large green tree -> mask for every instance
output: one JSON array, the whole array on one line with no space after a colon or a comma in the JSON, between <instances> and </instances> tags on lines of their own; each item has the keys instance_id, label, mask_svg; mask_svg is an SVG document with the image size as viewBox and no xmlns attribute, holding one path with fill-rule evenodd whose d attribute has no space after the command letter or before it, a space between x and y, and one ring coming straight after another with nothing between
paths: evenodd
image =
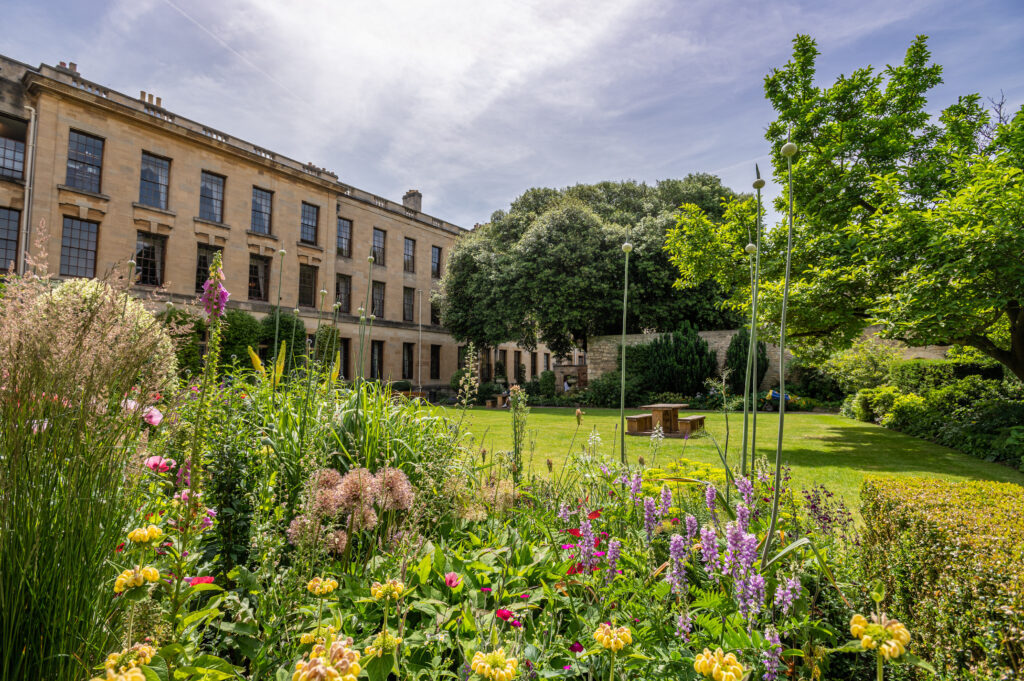
<instances>
[{"instance_id":1,"label":"large green tree","mask_svg":"<svg viewBox=\"0 0 1024 681\"><path fill-rule=\"evenodd\" d=\"M674 287L675 275L663 247L666 231L675 224L674 213L683 202L704 206L712 215L720 215L723 203L737 196L712 174L692 174L681 180L664 180L652 186L632 181L577 185L563 189L532 188L513 201L508 210L495 212L490 221L459 240L450 254L438 299L443 324L460 340L470 340L486 347L513 340L531 346L540 339L557 354L569 353L574 346L585 348L589 336L619 332L621 328L622 244L627 239L635 246L630 261L630 300L627 323L631 333L645 329L674 330L683 319L704 328L720 328L736 324L736 315L721 309L722 296L714 282L703 279L684 291Z\"/></svg>"},{"instance_id":2,"label":"large green tree","mask_svg":"<svg viewBox=\"0 0 1024 681\"><path fill-rule=\"evenodd\" d=\"M1024 379L1024 290L1021 170L1023 117L991 122L977 95L964 96L933 117L926 109L928 92L941 83L941 67L931 62L925 37L918 37L908 49L903 63L881 70L863 67L825 87L815 85L817 46L809 36L797 36L791 61L766 76L764 92L779 116L767 128L776 182L785 187L786 163L779 150L788 137L800 147L793 164L794 248L788 323L789 336L806 352L825 351L848 345L870 325L881 324L883 335L914 346L955 343L977 347ZM737 306L749 293L747 260L741 249L753 215L743 206L730 205L721 220L688 206L666 244L686 283L701 263L733 294ZM762 324L777 320L782 292L785 229L769 230L762 247ZM714 249L692 254L701 234L713 234ZM784 191L775 207L784 214L789 196Z\"/></svg>"}]
</instances>

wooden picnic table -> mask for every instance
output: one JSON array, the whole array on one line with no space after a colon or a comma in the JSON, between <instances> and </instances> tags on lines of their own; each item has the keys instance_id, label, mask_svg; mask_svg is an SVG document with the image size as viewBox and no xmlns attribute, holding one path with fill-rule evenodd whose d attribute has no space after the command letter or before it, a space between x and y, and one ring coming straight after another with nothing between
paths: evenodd
<instances>
[{"instance_id":1,"label":"wooden picnic table","mask_svg":"<svg viewBox=\"0 0 1024 681\"><path fill-rule=\"evenodd\" d=\"M658 404L643 405L641 408L650 410L652 414L653 426L661 426L663 433L673 433L678 432L678 410L688 408L689 404L673 403L656 403Z\"/></svg>"}]
</instances>

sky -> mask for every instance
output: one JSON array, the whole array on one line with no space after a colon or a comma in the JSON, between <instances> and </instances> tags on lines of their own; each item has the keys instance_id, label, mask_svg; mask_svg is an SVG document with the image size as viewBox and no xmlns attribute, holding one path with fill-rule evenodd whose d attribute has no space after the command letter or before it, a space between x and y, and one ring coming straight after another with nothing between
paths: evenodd
<instances>
[{"instance_id":1,"label":"sky","mask_svg":"<svg viewBox=\"0 0 1024 681\"><path fill-rule=\"evenodd\" d=\"M483 222L528 188L627 179L650 182L697 172L715 173L736 190L749 190L755 161L769 167L764 130L775 115L763 95L764 75L789 61L793 36L807 32L819 42L818 79L823 85L862 66L898 64L915 35L928 34L934 61L944 66L944 84L932 91L928 109L936 113L969 92L1006 100L1014 111L1024 104L1024 0L903 0L734 2L730 0L210 0L5 0L0 52L31 65L76 62L83 77L132 96L142 90L160 96L168 110L287 156L333 170L344 183L396 200L412 187L423 191L423 211L466 227Z\"/></svg>"}]
</instances>

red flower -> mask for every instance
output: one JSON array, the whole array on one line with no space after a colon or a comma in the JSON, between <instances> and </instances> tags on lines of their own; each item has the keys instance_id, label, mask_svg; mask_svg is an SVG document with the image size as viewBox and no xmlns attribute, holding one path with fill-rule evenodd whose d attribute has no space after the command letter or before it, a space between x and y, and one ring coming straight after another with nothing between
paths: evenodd
<instances>
[{"instance_id":1,"label":"red flower","mask_svg":"<svg viewBox=\"0 0 1024 681\"><path fill-rule=\"evenodd\" d=\"M513 614L511 611L503 609L498 609L496 612L496 616L502 620L507 621L511 618Z\"/></svg>"},{"instance_id":2,"label":"red flower","mask_svg":"<svg viewBox=\"0 0 1024 681\"><path fill-rule=\"evenodd\" d=\"M125 544L126 543L122 542L116 547L115 551L120 553L124 550Z\"/></svg>"},{"instance_id":3,"label":"red flower","mask_svg":"<svg viewBox=\"0 0 1024 681\"><path fill-rule=\"evenodd\" d=\"M572 528L565 531L572 536L577 538L581 537L581 531L577 528Z\"/></svg>"},{"instance_id":4,"label":"red flower","mask_svg":"<svg viewBox=\"0 0 1024 681\"><path fill-rule=\"evenodd\" d=\"M588 516L587 516L589 520L595 520L601 517L601 511L599 510L595 510L588 514Z\"/></svg>"},{"instance_id":5,"label":"red flower","mask_svg":"<svg viewBox=\"0 0 1024 681\"><path fill-rule=\"evenodd\" d=\"M200 584L211 584L215 581L213 576L198 576L196 577L186 578L185 580L190 586L194 586Z\"/></svg>"}]
</instances>

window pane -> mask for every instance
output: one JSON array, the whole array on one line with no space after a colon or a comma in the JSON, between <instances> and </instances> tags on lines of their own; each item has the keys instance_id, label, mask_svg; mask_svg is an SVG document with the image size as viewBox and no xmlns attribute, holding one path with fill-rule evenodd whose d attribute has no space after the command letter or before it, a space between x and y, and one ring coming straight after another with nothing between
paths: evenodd
<instances>
[{"instance_id":1,"label":"window pane","mask_svg":"<svg viewBox=\"0 0 1024 681\"><path fill-rule=\"evenodd\" d=\"M252 198L252 210L251 231L256 233L267 234L271 234L272 192L254 187Z\"/></svg>"},{"instance_id":2,"label":"window pane","mask_svg":"<svg viewBox=\"0 0 1024 681\"><path fill-rule=\"evenodd\" d=\"M25 145L23 141L0 137L0 177L22 179L24 172L24 165Z\"/></svg>"},{"instance_id":3,"label":"window pane","mask_svg":"<svg viewBox=\"0 0 1024 681\"><path fill-rule=\"evenodd\" d=\"M343 313L351 313L351 277L347 275L339 275L336 276L336 301L340 306L339 311Z\"/></svg>"},{"instance_id":4,"label":"window pane","mask_svg":"<svg viewBox=\"0 0 1024 681\"><path fill-rule=\"evenodd\" d=\"M406 286L403 290L403 321L409 322L413 321L414 311L415 289Z\"/></svg>"},{"instance_id":5,"label":"window pane","mask_svg":"<svg viewBox=\"0 0 1024 681\"><path fill-rule=\"evenodd\" d=\"M402 379L410 379L413 377L414 359L415 346L411 343L403 343L403 351L402 374Z\"/></svg>"},{"instance_id":6,"label":"window pane","mask_svg":"<svg viewBox=\"0 0 1024 681\"><path fill-rule=\"evenodd\" d=\"M0 208L0 277L4 276L15 263L17 256L18 230L21 212L16 210L5 208Z\"/></svg>"},{"instance_id":7,"label":"window pane","mask_svg":"<svg viewBox=\"0 0 1024 681\"><path fill-rule=\"evenodd\" d=\"M315 307L315 298L317 283L317 267L308 265L300 265L299 280L299 298L298 302L299 306L311 307Z\"/></svg>"},{"instance_id":8,"label":"window pane","mask_svg":"<svg viewBox=\"0 0 1024 681\"><path fill-rule=\"evenodd\" d=\"M136 282L141 285L158 286L163 285L164 263L166 237L138 231L135 257L136 265Z\"/></svg>"},{"instance_id":9,"label":"window pane","mask_svg":"<svg viewBox=\"0 0 1024 681\"><path fill-rule=\"evenodd\" d=\"M303 202L301 206L301 216L300 239L303 243L317 244L319 207Z\"/></svg>"},{"instance_id":10,"label":"window pane","mask_svg":"<svg viewBox=\"0 0 1024 681\"><path fill-rule=\"evenodd\" d=\"M382 266L385 266L385 244L386 232L377 228L373 228L373 240L371 254L374 258L375 264Z\"/></svg>"},{"instance_id":11,"label":"window pane","mask_svg":"<svg viewBox=\"0 0 1024 681\"><path fill-rule=\"evenodd\" d=\"M370 373L370 379L382 379L384 341L371 340Z\"/></svg>"},{"instance_id":12,"label":"window pane","mask_svg":"<svg viewBox=\"0 0 1024 681\"><path fill-rule=\"evenodd\" d=\"M352 225L351 221L343 218L338 218L337 223L337 254L344 257L351 257L351 237Z\"/></svg>"},{"instance_id":13,"label":"window pane","mask_svg":"<svg viewBox=\"0 0 1024 681\"><path fill-rule=\"evenodd\" d=\"M204 244L198 244L197 251L196 284L196 293L201 292L204 284L209 276L209 268L215 253L222 250L221 247Z\"/></svg>"},{"instance_id":14,"label":"window pane","mask_svg":"<svg viewBox=\"0 0 1024 681\"><path fill-rule=\"evenodd\" d=\"M436 380L440 379L441 345L431 345L430 370L430 380Z\"/></svg>"},{"instance_id":15,"label":"window pane","mask_svg":"<svg viewBox=\"0 0 1024 681\"><path fill-rule=\"evenodd\" d=\"M224 177L203 171L201 175L199 218L219 223L223 223L223 215Z\"/></svg>"},{"instance_id":16,"label":"window pane","mask_svg":"<svg viewBox=\"0 0 1024 681\"><path fill-rule=\"evenodd\" d=\"M404 240L404 272L415 272L415 240L406 238Z\"/></svg>"},{"instance_id":17,"label":"window pane","mask_svg":"<svg viewBox=\"0 0 1024 681\"><path fill-rule=\"evenodd\" d=\"M139 203L161 209L167 209L167 204L170 161L143 152L140 179L140 194Z\"/></svg>"},{"instance_id":18,"label":"window pane","mask_svg":"<svg viewBox=\"0 0 1024 681\"><path fill-rule=\"evenodd\" d=\"M95 276L95 266L98 223L86 221L64 216L63 224L60 273L64 276L84 277L89 278Z\"/></svg>"},{"instance_id":19,"label":"window pane","mask_svg":"<svg viewBox=\"0 0 1024 681\"><path fill-rule=\"evenodd\" d=\"M249 285L248 300L265 301L268 299L268 290L270 266L271 259L268 257L250 255L249 274Z\"/></svg>"},{"instance_id":20,"label":"window pane","mask_svg":"<svg viewBox=\"0 0 1024 681\"><path fill-rule=\"evenodd\" d=\"M75 188L98 193L100 189L100 185L104 140L72 130L69 137L67 169L65 184Z\"/></svg>"},{"instance_id":21,"label":"window pane","mask_svg":"<svg viewBox=\"0 0 1024 681\"><path fill-rule=\"evenodd\" d=\"M431 263L431 269L432 277L437 278L441 278L441 247L436 246L432 246Z\"/></svg>"},{"instance_id":22,"label":"window pane","mask_svg":"<svg viewBox=\"0 0 1024 681\"><path fill-rule=\"evenodd\" d=\"M384 315L385 282L374 281L372 284L372 298L371 313L375 315L378 319L383 319Z\"/></svg>"}]
</instances>

